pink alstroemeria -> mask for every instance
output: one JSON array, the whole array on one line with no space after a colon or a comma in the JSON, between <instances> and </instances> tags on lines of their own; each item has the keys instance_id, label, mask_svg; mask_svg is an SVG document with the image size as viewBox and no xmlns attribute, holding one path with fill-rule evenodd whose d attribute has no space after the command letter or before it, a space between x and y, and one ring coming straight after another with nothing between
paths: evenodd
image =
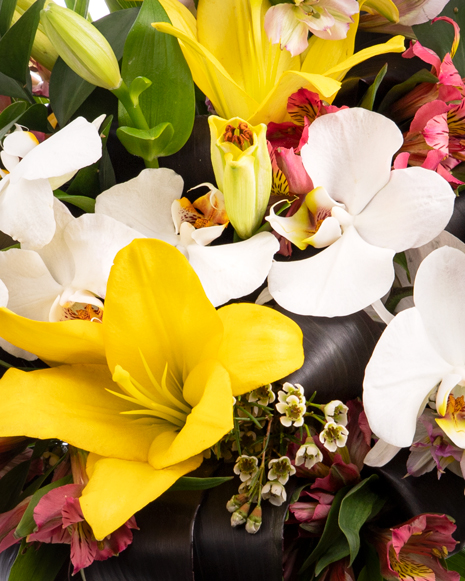
<instances>
[{"instance_id":1,"label":"pink alstroemeria","mask_svg":"<svg viewBox=\"0 0 465 581\"><path fill-rule=\"evenodd\" d=\"M457 544L452 535L456 527L446 515L422 514L411 519L395 528L373 531L371 537L379 555L382 577L388 581L395 581L399 579L410 579L414 581L459 581L460 577L459 573L452 571L448 571L442 566L441 561Z\"/></svg>"},{"instance_id":2,"label":"pink alstroemeria","mask_svg":"<svg viewBox=\"0 0 465 581\"><path fill-rule=\"evenodd\" d=\"M296 520L301 524L303 529L312 536L321 536L335 495L319 491L307 491L303 490L298 501L290 505L289 509Z\"/></svg>"},{"instance_id":3,"label":"pink alstroemeria","mask_svg":"<svg viewBox=\"0 0 465 581\"><path fill-rule=\"evenodd\" d=\"M265 18L265 30L272 44L280 43L281 49L286 48L293 57L304 52L308 45L307 37L309 32L320 38L330 40L338 40L346 38L350 24L354 21L352 16L359 13L359 4L354 0L294 0L294 5L286 3L270 7Z\"/></svg>"},{"instance_id":4,"label":"pink alstroemeria","mask_svg":"<svg viewBox=\"0 0 465 581\"><path fill-rule=\"evenodd\" d=\"M101 561L117 555L133 542L131 529L138 529L134 517L102 541L97 542L88 523L84 519L79 502L79 498L84 487L84 484L70 484L53 489L43 496L34 510L34 518L38 530L27 537L28 542L36 541L48 543L71 544L71 561L74 567L73 574L90 565L95 560Z\"/></svg>"},{"instance_id":5,"label":"pink alstroemeria","mask_svg":"<svg viewBox=\"0 0 465 581\"><path fill-rule=\"evenodd\" d=\"M26 510L31 499L30 495L14 508L6 513L0 514L0 553L20 541L14 535L15 530L22 518Z\"/></svg>"},{"instance_id":6,"label":"pink alstroemeria","mask_svg":"<svg viewBox=\"0 0 465 581\"><path fill-rule=\"evenodd\" d=\"M322 573L321 577L319 577L319 581L355 581L356 577L354 572L352 568L349 564L349 558L347 557L330 564Z\"/></svg>"}]
</instances>

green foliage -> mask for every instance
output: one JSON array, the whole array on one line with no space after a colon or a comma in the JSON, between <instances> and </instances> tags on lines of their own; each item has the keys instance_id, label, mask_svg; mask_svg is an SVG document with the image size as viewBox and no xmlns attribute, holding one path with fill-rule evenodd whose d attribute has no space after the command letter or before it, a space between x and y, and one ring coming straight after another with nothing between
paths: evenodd
<instances>
[{"instance_id":1,"label":"green foliage","mask_svg":"<svg viewBox=\"0 0 465 581\"><path fill-rule=\"evenodd\" d=\"M445 560L445 564L448 570L456 571L462 576L460 577L465 577L465 549L462 549L461 551Z\"/></svg>"},{"instance_id":2,"label":"green foliage","mask_svg":"<svg viewBox=\"0 0 465 581\"><path fill-rule=\"evenodd\" d=\"M15 10L16 4L16 0L2 0L0 4L0 38L4 35L10 27L13 15Z\"/></svg>"},{"instance_id":3,"label":"green foliage","mask_svg":"<svg viewBox=\"0 0 465 581\"><path fill-rule=\"evenodd\" d=\"M123 145L129 153L141 157L149 162L162 155L170 146L174 133L173 127L171 123L161 123L154 128L147 130L137 129L130 127L119 127L117 130L117 135Z\"/></svg>"},{"instance_id":4,"label":"green foliage","mask_svg":"<svg viewBox=\"0 0 465 581\"><path fill-rule=\"evenodd\" d=\"M38 547L34 543L26 547L21 546L16 559L11 570L8 581L23 581L27 580L36 581L54 581L65 560L69 557L69 545L49 544L43 543Z\"/></svg>"},{"instance_id":5,"label":"green foliage","mask_svg":"<svg viewBox=\"0 0 465 581\"><path fill-rule=\"evenodd\" d=\"M371 86L367 90L360 104L360 107L368 110L372 111L378 89L387 72L388 68L387 62L379 72Z\"/></svg>"},{"instance_id":6,"label":"green foliage","mask_svg":"<svg viewBox=\"0 0 465 581\"><path fill-rule=\"evenodd\" d=\"M378 112L385 113L393 103L411 91L420 83L427 82L434 84L438 82L438 78L424 68L411 76L410 78L403 82L398 84L391 88L382 101L378 109Z\"/></svg>"},{"instance_id":7,"label":"green foliage","mask_svg":"<svg viewBox=\"0 0 465 581\"><path fill-rule=\"evenodd\" d=\"M213 488L233 479L233 477L211 477L207 478L189 477L181 477L169 490L203 490Z\"/></svg>"}]
</instances>

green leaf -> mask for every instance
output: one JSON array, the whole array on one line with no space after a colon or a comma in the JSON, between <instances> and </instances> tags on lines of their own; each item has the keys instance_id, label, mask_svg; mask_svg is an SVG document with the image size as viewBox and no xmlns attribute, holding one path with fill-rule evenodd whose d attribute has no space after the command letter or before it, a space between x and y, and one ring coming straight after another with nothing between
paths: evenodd
<instances>
[{"instance_id":1,"label":"green leaf","mask_svg":"<svg viewBox=\"0 0 465 581\"><path fill-rule=\"evenodd\" d=\"M18 99L23 99L32 103L35 102L31 92L26 88L23 87L22 84L8 76L0 72L0 94L3 95Z\"/></svg>"},{"instance_id":2,"label":"green leaf","mask_svg":"<svg viewBox=\"0 0 465 581\"><path fill-rule=\"evenodd\" d=\"M15 531L14 536L19 539L24 537L33 532L33 531L36 526L33 516L33 512L42 497L51 490L73 482L71 475L68 475L48 485L37 490L33 495L24 514Z\"/></svg>"},{"instance_id":3,"label":"green leaf","mask_svg":"<svg viewBox=\"0 0 465 581\"><path fill-rule=\"evenodd\" d=\"M42 543L41 545L31 544L22 546L13 565L9 576L8 581L24 581L28 580L35 581L54 581L56 576L70 553L69 545L51 544Z\"/></svg>"},{"instance_id":4,"label":"green leaf","mask_svg":"<svg viewBox=\"0 0 465 581\"><path fill-rule=\"evenodd\" d=\"M394 262L403 268L406 273L408 281L411 283L411 278L409 270L406 256L405 252L399 252L401 253L397 253L394 257Z\"/></svg>"},{"instance_id":5,"label":"green leaf","mask_svg":"<svg viewBox=\"0 0 465 581\"><path fill-rule=\"evenodd\" d=\"M84 18L87 18L89 0L65 0L66 2L66 6Z\"/></svg>"},{"instance_id":6,"label":"green leaf","mask_svg":"<svg viewBox=\"0 0 465 581\"><path fill-rule=\"evenodd\" d=\"M31 460L27 460L22 462L7 472L0 480L0 513L6 512L12 509L17 505L23 488L26 482L30 467Z\"/></svg>"},{"instance_id":7,"label":"green leaf","mask_svg":"<svg viewBox=\"0 0 465 581\"><path fill-rule=\"evenodd\" d=\"M141 157L146 160L151 161L159 156L164 155L166 150L170 145L174 133L173 126L169 123L161 123L154 128L147 130L137 129L130 127L119 127L117 130L117 135L119 139L128 152L134 155Z\"/></svg>"},{"instance_id":8,"label":"green leaf","mask_svg":"<svg viewBox=\"0 0 465 581\"><path fill-rule=\"evenodd\" d=\"M436 52L442 60L447 53L450 53L454 37L454 29L452 25L443 21L439 21L432 24L429 22L412 27L415 35L422 45ZM454 1L450 1L443 10L440 15L449 17L458 24L462 32L465 30L465 11L461 2ZM461 77L465 77L465 43L461 41L454 57L453 62ZM458 8L457 12L453 9Z\"/></svg>"},{"instance_id":9,"label":"green leaf","mask_svg":"<svg viewBox=\"0 0 465 581\"><path fill-rule=\"evenodd\" d=\"M30 75L28 65L33 44L40 17L40 12L44 5L45 0L36 0L26 12L21 17L5 34L0 41L0 71L25 86L30 80Z\"/></svg>"},{"instance_id":10,"label":"green leaf","mask_svg":"<svg viewBox=\"0 0 465 581\"><path fill-rule=\"evenodd\" d=\"M313 563L317 561L317 566L320 572L327 565L350 554L349 545L346 538L339 527L338 520L340 506L344 497L351 488L347 486L338 491L332 503L323 532L317 545L303 564L299 572L300 573L304 572Z\"/></svg>"},{"instance_id":11,"label":"green leaf","mask_svg":"<svg viewBox=\"0 0 465 581\"><path fill-rule=\"evenodd\" d=\"M102 156L99 165L99 171L98 175L100 191L105 191L116 184L116 177L106 145L110 131L113 118L112 114L107 117L100 130L100 134L102 137L102 147L103 145Z\"/></svg>"},{"instance_id":12,"label":"green leaf","mask_svg":"<svg viewBox=\"0 0 465 581\"><path fill-rule=\"evenodd\" d=\"M45 105L37 103L29 107L26 110L18 119L18 123L29 129L29 130L49 133L51 129L48 122L49 111Z\"/></svg>"},{"instance_id":13,"label":"green leaf","mask_svg":"<svg viewBox=\"0 0 465 581\"><path fill-rule=\"evenodd\" d=\"M203 490L213 488L233 479L233 477L212 477L208 478L186 477L182 477L172 486L171 486L170 490Z\"/></svg>"},{"instance_id":14,"label":"green leaf","mask_svg":"<svg viewBox=\"0 0 465 581\"><path fill-rule=\"evenodd\" d=\"M18 0L1 0L0 11L0 38L4 35L10 27L17 1Z\"/></svg>"},{"instance_id":15,"label":"green leaf","mask_svg":"<svg viewBox=\"0 0 465 581\"><path fill-rule=\"evenodd\" d=\"M122 78L129 87L134 79L141 76L149 79L153 84L140 95L140 106L150 128L154 128L164 123L170 123L175 131L171 141L158 155L172 155L184 145L191 133L195 114L195 95L192 77L177 40L172 36L159 32L150 25L154 22L171 22L158 0L144 0L138 16L127 38L124 50L122 66ZM121 106L119 124L132 126L123 107Z\"/></svg>"},{"instance_id":16,"label":"green leaf","mask_svg":"<svg viewBox=\"0 0 465 581\"><path fill-rule=\"evenodd\" d=\"M383 581L380 569L380 563L377 551L373 547L372 545L365 543L363 547L363 561L365 565L356 581Z\"/></svg>"},{"instance_id":17,"label":"green leaf","mask_svg":"<svg viewBox=\"0 0 465 581\"><path fill-rule=\"evenodd\" d=\"M393 103L411 91L416 86L421 83L426 82L436 84L438 81L437 77L425 69L423 69L413 74L408 80L396 85L390 89L382 101L378 109L378 112L383 113L388 110Z\"/></svg>"},{"instance_id":18,"label":"green leaf","mask_svg":"<svg viewBox=\"0 0 465 581\"><path fill-rule=\"evenodd\" d=\"M15 122L16 123L27 108L27 103L23 102L15 102L8 106L0 115L0 140L11 130Z\"/></svg>"},{"instance_id":19,"label":"green leaf","mask_svg":"<svg viewBox=\"0 0 465 581\"><path fill-rule=\"evenodd\" d=\"M135 107L139 107L139 96L147 89L151 86L152 82L145 77L136 77L131 83L129 90L130 97Z\"/></svg>"},{"instance_id":20,"label":"green leaf","mask_svg":"<svg viewBox=\"0 0 465 581\"><path fill-rule=\"evenodd\" d=\"M379 478L374 474L364 480L350 490L344 498L341 503L339 515L339 526L346 538L348 542L350 550L350 566L359 552L360 544L359 532L364 523L378 512L384 504L385 500L372 490L372 484Z\"/></svg>"},{"instance_id":21,"label":"green leaf","mask_svg":"<svg viewBox=\"0 0 465 581\"><path fill-rule=\"evenodd\" d=\"M75 195L70 195L63 193L58 193L55 190L54 194L56 198L63 202L69 203L83 210L88 213L93 213L95 210L95 199L90 197Z\"/></svg>"},{"instance_id":22,"label":"green leaf","mask_svg":"<svg viewBox=\"0 0 465 581\"><path fill-rule=\"evenodd\" d=\"M71 117L94 90L95 86L85 81L75 73L59 58L54 66L50 81L50 99L52 107L60 126L64 126ZM122 10L111 14L93 23L108 41L118 60L122 57L126 37L137 16L138 9L134 8L127 10Z\"/></svg>"},{"instance_id":23,"label":"green leaf","mask_svg":"<svg viewBox=\"0 0 465 581\"><path fill-rule=\"evenodd\" d=\"M448 570L456 571L463 577L465 577L465 549L462 549L461 551L445 560L446 565Z\"/></svg>"},{"instance_id":24,"label":"green leaf","mask_svg":"<svg viewBox=\"0 0 465 581\"><path fill-rule=\"evenodd\" d=\"M366 92L360 104L360 107L368 110L372 111L378 89L387 72L388 67L387 62L382 68L377 75L375 79Z\"/></svg>"}]
</instances>

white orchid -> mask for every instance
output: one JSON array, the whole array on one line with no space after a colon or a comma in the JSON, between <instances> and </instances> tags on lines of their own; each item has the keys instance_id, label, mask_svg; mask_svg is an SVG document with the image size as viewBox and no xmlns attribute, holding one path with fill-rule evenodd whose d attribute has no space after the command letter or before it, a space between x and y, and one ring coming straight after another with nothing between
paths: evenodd
<instances>
[{"instance_id":1,"label":"white orchid","mask_svg":"<svg viewBox=\"0 0 465 581\"><path fill-rule=\"evenodd\" d=\"M55 223L53 207L53 190L58 188L71 178L78 170L95 162L101 157L102 147L97 126L86 121L83 117L79 117L40 144L34 135L18 127L14 132L6 136L2 143L1 160L8 173L0 180L0 230L22 243L32 244L37 248L49 243L55 233Z\"/></svg>"},{"instance_id":2,"label":"white orchid","mask_svg":"<svg viewBox=\"0 0 465 581\"><path fill-rule=\"evenodd\" d=\"M307 204L314 216L318 215L318 200L324 199L322 221L314 225L314 232L329 226L330 235L323 237L329 246L311 258L298 261L273 263L269 277L269 290L274 299L287 310L298 314L330 317L346 315L362 309L375 302L388 292L394 279L393 257L396 253L425 244L444 229L452 213L455 196L447 182L435 172L417 167L390 171L392 157L403 143L402 134L394 123L382 115L359 108L350 108L317 118L309 127L308 142L302 149L303 164L319 193ZM288 230L296 233L291 221Z\"/></svg>"},{"instance_id":3,"label":"white orchid","mask_svg":"<svg viewBox=\"0 0 465 581\"><path fill-rule=\"evenodd\" d=\"M138 177L113 187L99 195L96 202L96 214L105 214L128 225L146 236L163 240L177 247L187 258L199 277L210 301L216 306L251 293L265 280L271 266L273 256L279 248L279 244L274 236L268 232L264 232L238 243L213 246L206 246L221 234L225 226L212 226L197 229L190 223L182 220L182 209L176 201L182 197L183 179L171 170L164 168L143 170ZM222 195L212 185L214 195Z\"/></svg>"},{"instance_id":4,"label":"white orchid","mask_svg":"<svg viewBox=\"0 0 465 581\"><path fill-rule=\"evenodd\" d=\"M371 429L383 442L383 446L407 447L411 445L414 437L417 418L424 408L430 396L437 388L436 407L441 418L436 421L456 445L465 449L465 434L463 397L465 381L465 305L463 299L465 292L465 254L456 249L444 246L428 255L421 264L416 275L414 290L415 306L399 313L388 326L381 337L367 366L364 383L364 407Z\"/></svg>"},{"instance_id":5,"label":"white orchid","mask_svg":"<svg viewBox=\"0 0 465 581\"><path fill-rule=\"evenodd\" d=\"M0 253L0 277L9 292L8 308L21 316L40 321L57 321L69 319L101 319L108 276L116 253L135 238L142 237L140 233L105 215L86 214L78 218L74 218L64 205L55 198L54 203L54 217L57 226L54 236L49 244L35 250L24 244L22 249L11 249ZM23 350L18 349L0 338L0 345L7 351L17 356L31 360L36 357Z\"/></svg>"}]
</instances>

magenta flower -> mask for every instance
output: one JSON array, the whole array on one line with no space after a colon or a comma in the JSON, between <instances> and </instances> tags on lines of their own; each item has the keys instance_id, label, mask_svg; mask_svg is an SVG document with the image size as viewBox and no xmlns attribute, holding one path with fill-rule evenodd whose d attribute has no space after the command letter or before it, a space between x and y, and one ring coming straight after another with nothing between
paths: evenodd
<instances>
[{"instance_id":1,"label":"magenta flower","mask_svg":"<svg viewBox=\"0 0 465 581\"><path fill-rule=\"evenodd\" d=\"M396 528L374 531L372 537L380 559L382 576L388 581L410 579L414 581L460 581L460 576L457 572L445 570L440 561L447 556L448 552L453 550L457 544L452 535L456 527L446 515L422 514L411 519Z\"/></svg>"},{"instance_id":2,"label":"magenta flower","mask_svg":"<svg viewBox=\"0 0 465 581\"><path fill-rule=\"evenodd\" d=\"M20 541L14 535L15 530L24 514L31 499L30 496L25 499L13 509L0 515L0 553Z\"/></svg>"},{"instance_id":3,"label":"magenta flower","mask_svg":"<svg viewBox=\"0 0 465 581\"><path fill-rule=\"evenodd\" d=\"M71 561L74 567L73 574L90 565L94 560L101 561L117 555L132 542L132 529L138 529L134 517L102 541L97 542L88 523L84 519L79 501L84 484L69 484L52 490L43 496L34 510L34 519L37 525L37 531L28 536L27 542L35 541L49 543L71 544Z\"/></svg>"}]
</instances>

